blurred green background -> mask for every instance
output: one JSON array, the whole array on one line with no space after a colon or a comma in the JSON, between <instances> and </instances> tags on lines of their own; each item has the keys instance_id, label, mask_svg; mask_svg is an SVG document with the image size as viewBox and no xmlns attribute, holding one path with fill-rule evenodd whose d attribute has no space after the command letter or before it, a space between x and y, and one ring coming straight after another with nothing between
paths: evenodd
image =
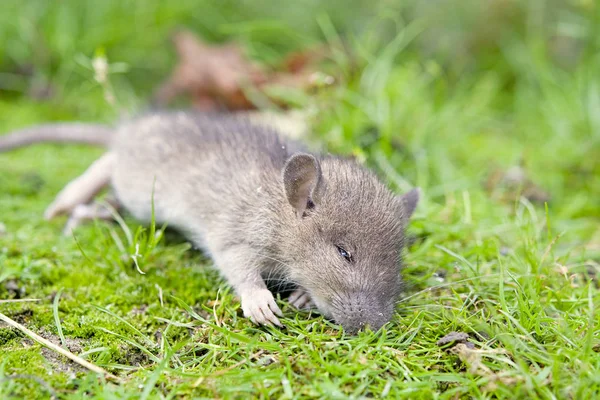
<instances>
[{"instance_id":1,"label":"blurred green background","mask_svg":"<svg viewBox=\"0 0 600 400\"><path fill-rule=\"evenodd\" d=\"M599 7L595 1L515 0L468 1L308 1L286 2L258 1L80 1L4 0L0 23L0 111L4 116L4 131L31 122L62 119L115 121L122 114L143 111L154 88L167 78L176 60L169 35L183 26L212 42L238 41L251 58L275 67L291 51L304 49L325 42L332 47L333 74L340 81L336 88L312 97L305 97L302 104L319 108L313 129L332 150L368 158L376 152L404 175L409 183L427 187L433 200L452 190L478 187L498 169L502 171L518 165L559 205L566 219L600 214L596 199L600 193L598 150L600 146ZM111 65L111 81L117 97L117 108L105 103L102 87L93 79L91 59L98 51L105 52Z\"/></svg>"},{"instance_id":2,"label":"blurred green background","mask_svg":"<svg viewBox=\"0 0 600 400\"><path fill-rule=\"evenodd\" d=\"M4 0L0 17L0 100L14 104L32 100L52 106L47 118L113 119L119 112L143 109L152 90L167 77L176 60L168 35L183 26L212 42L235 41L242 44L250 57L275 66L289 52L327 41L334 47L335 74L342 79L341 89L324 103L330 109L335 102L352 102L352 107L341 108L342 127L374 126L387 138L393 136L412 143L414 151L432 137L438 143L448 129L457 140L443 145L457 146L471 142L505 140L511 145L497 150L519 158L530 145L536 148L528 156L533 164L559 164L562 170L573 168L575 173L590 173L596 166L593 159L585 163L580 158L598 142L598 56L599 40L598 7L595 1L513 1L509 0L473 1L309 1L287 2L253 1L80 1ZM116 91L120 110L111 110L102 97L102 88L94 81L90 60L98 50L105 51L112 66L111 80ZM481 155L469 151L465 158L455 161L465 163L490 156L485 150ZM497 153L497 158L506 162L512 156ZM578 185L565 179L559 186ZM569 165L569 160L576 160L577 166ZM340 48L340 37L347 48ZM557 136L561 146L554 146ZM570 146L562 145L567 137Z\"/></svg>"}]
</instances>

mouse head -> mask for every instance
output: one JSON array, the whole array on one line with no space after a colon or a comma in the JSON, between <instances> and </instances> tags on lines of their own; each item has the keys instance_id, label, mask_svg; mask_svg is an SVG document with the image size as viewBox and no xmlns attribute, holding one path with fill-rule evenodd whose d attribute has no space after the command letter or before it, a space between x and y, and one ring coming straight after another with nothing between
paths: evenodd
<instances>
[{"instance_id":1,"label":"mouse head","mask_svg":"<svg viewBox=\"0 0 600 400\"><path fill-rule=\"evenodd\" d=\"M352 161L329 157L319 160L310 154L297 153L290 158L283 169L283 184L288 207L285 211L293 217L282 238L282 244L293 268L289 272L290 278L307 290L318 309L326 316L332 318L343 326L346 331L355 332L367 325L377 330L392 318L401 288L400 265L405 227L419 200L419 189L415 189L402 196L394 195L369 171Z\"/></svg>"}]
</instances>

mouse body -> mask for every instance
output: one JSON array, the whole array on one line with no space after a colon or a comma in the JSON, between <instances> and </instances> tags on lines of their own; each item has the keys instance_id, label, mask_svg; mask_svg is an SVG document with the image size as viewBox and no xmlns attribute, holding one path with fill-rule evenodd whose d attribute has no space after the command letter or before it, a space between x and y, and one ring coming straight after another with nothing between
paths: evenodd
<instances>
[{"instance_id":1,"label":"mouse body","mask_svg":"<svg viewBox=\"0 0 600 400\"><path fill-rule=\"evenodd\" d=\"M418 202L418 188L397 197L370 171L352 160L326 155L311 154L301 145L285 138L272 128L252 123L242 118L186 112L158 112L120 123L105 140L109 150L103 170L120 205L142 222L149 223L154 212L156 222L179 230L196 246L204 251L240 297L244 315L256 323L280 325L281 312L265 281L278 279L298 285L290 300L298 308L314 305L320 312L343 326L346 331L355 332L366 326L377 330L392 318L402 286L400 270L405 228ZM40 140L54 140L50 133Z\"/></svg>"}]
</instances>

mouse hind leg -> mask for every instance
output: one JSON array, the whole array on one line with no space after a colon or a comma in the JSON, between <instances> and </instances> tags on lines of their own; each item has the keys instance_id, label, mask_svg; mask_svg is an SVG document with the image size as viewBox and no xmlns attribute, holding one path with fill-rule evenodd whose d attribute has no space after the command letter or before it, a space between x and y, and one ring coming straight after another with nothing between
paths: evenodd
<instances>
[{"instance_id":1,"label":"mouse hind leg","mask_svg":"<svg viewBox=\"0 0 600 400\"><path fill-rule=\"evenodd\" d=\"M115 198L109 197L105 199L105 203L91 202L99 192L109 184L114 164L115 155L108 152L95 161L83 174L67 184L61 191L53 202L47 208L44 215L46 219L50 219L62 214L68 214L69 217L62 234L69 234L78 226L83 222L96 219L113 220L115 211L119 206Z\"/></svg>"},{"instance_id":2,"label":"mouse hind leg","mask_svg":"<svg viewBox=\"0 0 600 400\"><path fill-rule=\"evenodd\" d=\"M103 155L97 160L80 176L68 183L66 187L62 189L53 202L49 205L44 214L45 219L51 219L62 214L72 214L77 206L87 204L105 187L109 184L115 156L113 153L109 152Z\"/></svg>"}]
</instances>

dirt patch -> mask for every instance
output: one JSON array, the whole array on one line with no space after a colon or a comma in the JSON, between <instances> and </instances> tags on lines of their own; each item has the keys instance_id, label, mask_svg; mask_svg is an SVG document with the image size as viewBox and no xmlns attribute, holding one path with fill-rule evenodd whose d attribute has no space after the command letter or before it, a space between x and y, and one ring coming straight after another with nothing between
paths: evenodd
<instances>
[{"instance_id":1,"label":"dirt patch","mask_svg":"<svg viewBox=\"0 0 600 400\"><path fill-rule=\"evenodd\" d=\"M118 358L117 363L137 367L143 367L149 365L151 361L147 354L144 353L139 349L135 347L127 345L119 345L119 351L120 357Z\"/></svg>"},{"instance_id":2,"label":"dirt patch","mask_svg":"<svg viewBox=\"0 0 600 400\"><path fill-rule=\"evenodd\" d=\"M86 372L87 369L52 350L42 346L41 353L55 372L70 374ZM84 341L80 339L65 338L66 346L68 350L75 354L82 353ZM56 345L63 347L63 345L59 337L52 333L42 330L41 332L37 332L39 335ZM27 338L22 341L25 346L32 346L35 342L31 339Z\"/></svg>"},{"instance_id":3,"label":"dirt patch","mask_svg":"<svg viewBox=\"0 0 600 400\"><path fill-rule=\"evenodd\" d=\"M147 304L143 304L141 305L133 308L130 312L130 314L134 316L141 315L145 315L147 311L148 307L148 305Z\"/></svg>"},{"instance_id":4,"label":"dirt patch","mask_svg":"<svg viewBox=\"0 0 600 400\"><path fill-rule=\"evenodd\" d=\"M54 371L59 373L72 374L83 373L87 372L87 369L71 361L65 357L47 348L43 347L41 353L51 366Z\"/></svg>"},{"instance_id":5,"label":"dirt patch","mask_svg":"<svg viewBox=\"0 0 600 400\"><path fill-rule=\"evenodd\" d=\"M11 319L12 319L18 323L24 325L26 325L33 315L33 311L30 309L24 309L19 311L18 311L9 315ZM3 322L0 322L0 327L8 327L8 325Z\"/></svg>"}]
</instances>

